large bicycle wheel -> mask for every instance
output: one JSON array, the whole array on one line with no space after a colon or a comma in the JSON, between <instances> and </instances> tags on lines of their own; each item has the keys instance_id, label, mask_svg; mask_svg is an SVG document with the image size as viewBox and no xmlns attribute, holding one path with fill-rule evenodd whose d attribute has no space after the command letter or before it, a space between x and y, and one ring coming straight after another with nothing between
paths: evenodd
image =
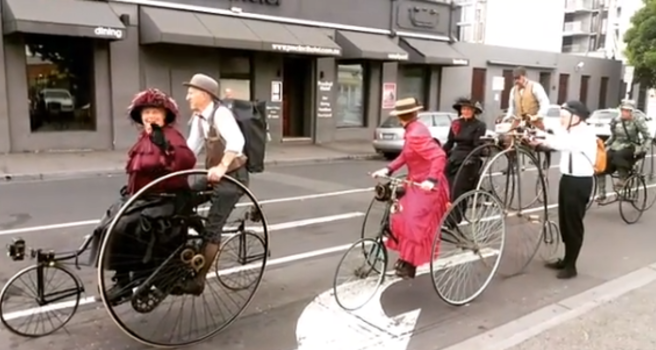
<instances>
[{"instance_id":1,"label":"large bicycle wheel","mask_svg":"<svg viewBox=\"0 0 656 350\"><path fill-rule=\"evenodd\" d=\"M626 181L623 187L618 194L620 215L623 221L627 224L632 224L638 221L647 206L647 189L644 181L641 175L632 175Z\"/></svg>"},{"instance_id":2,"label":"large bicycle wheel","mask_svg":"<svg viewBox=\"0 0 656 350\"><path fill-rule=\"evenodd\" d=\"M599 193L598 185L599 183L597 177L600 175L594 175L596 176L592 176L592 181L593 181L591 194L587 204L586 207L586 211L590 209L595 202L597 201L597 197ZM603 175L601 176L605 176L607 175Z\"/></svg>"},{"instance_id":3,"label":"large bicycle wheel","mask_svg":"<svg viewBox=\"0 0 656 350\"><path fill-rule=\"evenodd\" d=\"M83 289L80 281L71 271L64 267L57 265L34 265L23 269L10 278L0 293L0 319L5 327L11 332L20 336L36 338L52 334L66 325L77 311Z\"/></svg>"},{"instance_id":4,"label":"large bicycle wheel","mask_svg":"<svg viewBox=\"0 0 656 350\"><path fill-rule=\"evenodd\" d=\"M507 231L505 242L505 254L498 271L500 275L507 277L514 276L523 272L536 255L542 242L542 235L544 223L549 220L547 189L544 176L541 167L537 167L535 173L537 180L528 182L529 186L525 186L526 181L522 181L523 176L513 174L520 174L517 162L513 162L514 166L509 167L508 178L514 177L517 185L512 189L516 192L514 196L507 195L506 199L515 198L514 205L501 201L507 207L516 209L509 213L506 223ZM530 207L523 206L523 192L529 190L534 191L534 184L542 189L540 203ZM492 164L503 157L507 158L508 152L517 152L517 158L526 157L533 164L539 163L531 153L520 146L515 150L509 149L497 154L490 164ZM532 203L537 203L534 196L529 196ZM476 188L481 189L481 180ZM517 211L516 208L523 208Z\"/></svg>"},{"instance_id":5,"label":"large bicycle wheel","mask_svg":"<svg viewBox=\"0 0 656 350\"><path fill-rule=\"evenodd\" d=\"M433 285L439 297L447 303L454 306L462 306L474 300L484 291L492 280L499 266L504 250L506 233L504 209L498 198L488 192L479 190L474 190L464 194L456 200L445 214L442 220L440 233L436 234L433 245L430 267ZM458 225L452 224L459 218L465 216L460 210L468 210L467 216L468 221Z\"/></svg>"},{"instance_id":6,"label":"large bicycle wheel","mask_svg":"<svg viewBox=\"0 0 656 350\"><path fill-rule=\"evenodd\" d=\"M268 229L266 219L254 195L238 181L228 176L224 176L225 186L239 192L242 200L232 211L225 226L217 229L212 226L211 216L203 216L212 200L212 193L206 186L199 190L158 194L150 193L153 187L175 178L187 180L194 175L206 179L207 170L189 170L169 174L150 183L129 199L114 216L106 230L99 254L98 280L101 299L110 317L122 331L138 342L155 347L176 348L198 343L211 337L231 324L242 314L252 300L261 282L268 255ZM206 260L204 251L210 232L221 232L224 244L211 261ZM191 291L186 283L206 272L205 285ZM241 243L240 251L233 255L226 252ZM115 273L113 283L108 280L110 272ZM214 271L217 258L221 270ZM236 283L232 277L239 278Z\"/></svg>"},{"instance_id":7,"label":"large bicycle wheel","mask_svg":"<svg viewBox=\"0 0 656 350\"><path fill-rule=\"evenodd\" d=\"M357 241L348 249L340 260L335 273L333 284L334 294L337 304L344 309L351 311L359 309L371 300L378 291L385 278L385 272L388 261L387 251L384 245L380 239L364 238Z\"/></svg>"}]
</instances>

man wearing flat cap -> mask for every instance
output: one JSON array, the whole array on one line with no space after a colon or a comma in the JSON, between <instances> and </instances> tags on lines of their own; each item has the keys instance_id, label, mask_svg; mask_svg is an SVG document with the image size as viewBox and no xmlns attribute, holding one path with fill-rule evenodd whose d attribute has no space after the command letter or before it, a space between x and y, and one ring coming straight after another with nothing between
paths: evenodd
<instances>
[{"instance_id":1,"label":"man wearing flat cap","mask_svg":"<svg viewBox=\"0 0 656 350\"><path fill-rule=\"evenodd\" d=\"M246 160L244 154L245 138L231 110L220 102L219 95L219 84L215 79L203 74L195 74L190 81L184 84L188 89L186 98L194 115L191 120L191 129L187 142L189 147L198 156L204 147L206 154L205 164L208 171L207 180L199 183L193 187L199 190L206 190L209 182L213 190L205 233L209 238L202 252L205 258L206 263L197 275L196 279L188 281L183 288L185 293L199 295L203 293L205 282L205 276L212 265L220 247L222 230L229 216L243 194L240 188L232 183L222 179L226 173L247 187L249 180L248 172L245 166Z\"/></svg>"}]
</instances>

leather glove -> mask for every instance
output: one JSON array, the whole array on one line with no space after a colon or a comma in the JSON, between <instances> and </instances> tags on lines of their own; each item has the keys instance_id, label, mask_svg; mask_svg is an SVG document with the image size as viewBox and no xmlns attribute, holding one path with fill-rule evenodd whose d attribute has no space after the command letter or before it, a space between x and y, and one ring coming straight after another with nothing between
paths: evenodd
<instances>
[{"instance_id":1,"label":"leather glove","mask_svg":"<svg viewBox=\"0 0 656 350\"><path fill-rule=\"evenodd\" d=\"M167 151L170 147L170 145L165 136L160 126L156 124L151 124L152 131L149 137L150 137L151 142L154 144L163 151Z\"/></svg>"},{"instance_id":2,"label":"leather glove","mask_svg":"<svg viewBox=\"0 0 656 350\"><path fill-rule=\"evenodd\" d=\"M371 175L373 178L377 178L383 176L389 176L390 172L388 168L384 168L371 173Z\"/></svg>"}]
</instances>

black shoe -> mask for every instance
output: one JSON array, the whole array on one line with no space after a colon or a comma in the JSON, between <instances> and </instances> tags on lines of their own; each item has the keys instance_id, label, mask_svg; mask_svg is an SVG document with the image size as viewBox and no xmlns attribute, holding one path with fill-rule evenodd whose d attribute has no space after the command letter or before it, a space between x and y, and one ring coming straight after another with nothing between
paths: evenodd
<instances>
[{"instance_id":1,"label":"black shoe","mask_svg":"<svg viewBox=\"0 0 656 350\"><path fill-rule=\"evenodd\" d=\"M572 267L568 267L563 269L558 272L557 277L559 279L570 279L576 277L578 273L577 272L576 268Z\"/></svg>"},{"instance_id":2,"label":"black shoe","mask_svg":"<svg viewBox=\"0 0 656 350\"><path fill-rule=\"evenodd\" d=\"M565 268L565 264L564 260L560 259L557 260L552 262L550 262L545 264L545 267L555 270L562 270Z\"/></svg>"}]
</instances>

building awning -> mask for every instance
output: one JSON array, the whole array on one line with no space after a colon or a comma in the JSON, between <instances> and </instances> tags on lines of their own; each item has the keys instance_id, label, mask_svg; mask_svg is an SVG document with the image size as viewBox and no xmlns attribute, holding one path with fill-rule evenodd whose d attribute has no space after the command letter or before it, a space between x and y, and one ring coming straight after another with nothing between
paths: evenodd
<instances>
[{"instance_id":1,"label":"building awning","mask_svg":"<svg viewBox=\"0 0 656 350\"><path fill-rule=\"evenodd\" d=\"M337 31L336 42L342 47L344 57L348 58L382 60L389 61L404 61L409 59L409 54L400 47L390 38L384 35L344 31Z\"/></svg>"},{"instance_id":2,"label":"building awning","mask_svg":"<svg viewBox=\"0 0 656 350\"><path fill-rule=\"evenodd\" d=\"M451 66L465 66L469 64L469 60L454 48L447 42L408 38L401 38L401 47L406 48L410 55L410 61L420 63L427 64Z\"/></svg>"},{"instance_id":3,"label":"building awning","mask_svg":"<svg viewBox=\"0 0 656 350\"><path fill-rule=\"evenodd\" d=\"M165 43L262 51L283 52L324 56L341 56L341 48L329 38L328 34L319 28L307 27L213 15L154 8L141 8L140 43L145 44Z\"/></svg>"},{"instance_id":4,"label":"building awning","mask_svg":"<svg viewBox=\"0 0 656 350\"><path fill-rule=\"evenodd\" d=\"M58 35L113 40L120 40L126 37L126 28L107 2L72 0L3 0L3 14L2 12L4 34L23 33Z\"/></svg>"}]
</instances>

